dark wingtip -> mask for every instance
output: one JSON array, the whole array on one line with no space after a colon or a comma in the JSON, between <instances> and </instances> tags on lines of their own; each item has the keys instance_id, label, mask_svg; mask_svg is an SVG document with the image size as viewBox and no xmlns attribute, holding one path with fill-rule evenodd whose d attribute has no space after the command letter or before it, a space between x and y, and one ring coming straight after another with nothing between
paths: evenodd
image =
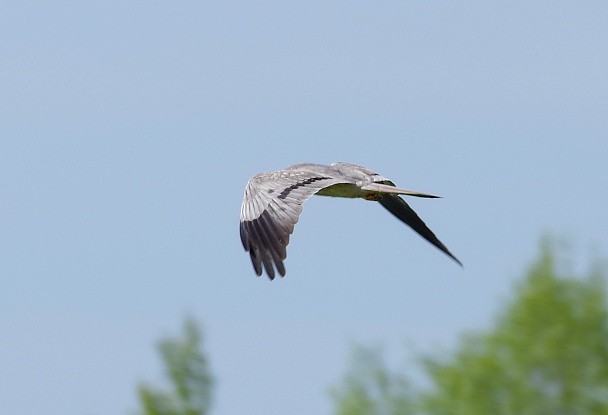
<instances>
[{"instance_id":1,"label":"dark wingtip","mask_svg":"<svg viewBox=\"0 0 608 415\"><path fill-rule=\"evenodd\" d=\"M464 266L462 262L453 254L441 243L440 242L441 246L438 246L436 245L438 248L452 259L459 265L463 268L464 268Z\"/></svg>"},{"instance_id":2,"label":"dark wingtip","mask_svg":"<svg viewBox=\"0 0 608 415\"><path fill-rule=\"evenodd\" d=\"M430 242L434 245L441 251L455 261L460 267L464 269L464 266L460 260L455 256L437 239L437 242L439 242L439 246L431 241Z\"/></svg>"},{"instance_id":3,"label":"dark wingtip","mask_svg":"<svg viewBox=\"0 0 608 415\"><path fill-rule=\"evenodd\" d=\"M464 268L462 262L454 256L426 225L422 220L408 204L404 199L394 195L384 195L379 202L385 208L400 220L412 228L416 232L425 239Z\"/></svg>"},{"instance_id":4,"label":"dark wingtip","mask_svg":"<svg viewBox=\"0 0 608 415\"><path fill-rule=\"evenodd\" d=\"M462 262L453 255L450 252L450 257L456 262L464 269L464 266Z\"/></svg>"},{"instance_id":5,"label":"dark wingtip","mask_svg":"<svg viewBox=\"0 0 608 415\"><path fill-rule=\"evenodd\" d=\"M284 265L282 261L278 261L280 262L276 262L275 265L277 268L277 270L281 277L284 277L286 273L286 271Z\"/></svg>"}]
</instances>

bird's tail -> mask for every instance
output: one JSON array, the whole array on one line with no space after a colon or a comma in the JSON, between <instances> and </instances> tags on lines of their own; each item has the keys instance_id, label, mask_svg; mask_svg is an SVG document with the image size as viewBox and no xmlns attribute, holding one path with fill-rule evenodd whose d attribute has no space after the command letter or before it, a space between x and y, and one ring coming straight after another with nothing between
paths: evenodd
<instances>
[{"instance_id":1,"label":"bird's tail","mask_svg":"<svg viewBox=\"0 0 608 415\"><path fill-rule=\"evenodd\" d=\"M361 187L360 189L374 192L392 194L398 194L426 198L440 198L440 196L437 196L419 192L400 188L395 187L394 185L390 185L378 183L370 183Z\"/></svg>"}]
</instances>

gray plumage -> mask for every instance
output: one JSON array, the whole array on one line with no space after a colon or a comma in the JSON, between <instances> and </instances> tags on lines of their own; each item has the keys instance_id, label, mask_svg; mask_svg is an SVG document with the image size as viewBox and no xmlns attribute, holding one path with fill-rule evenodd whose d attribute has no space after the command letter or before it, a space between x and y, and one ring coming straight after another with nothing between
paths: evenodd
<instances>
[{"instance_id":1,"label":"gray plumage","mask_svg":"<svg viewBox=\"0 0 608 415\"><path fill-rule=\"evenodd\" d=\"M462 264L439 240L404 200L399 195L434 198L438 196L398 188L389 180L365 168L353 164L338 162L329 166L316 164L297 164L280 171L260 173L251 178L246 187L240 215L240 236L245 250L249 252L256 274L260 277L264 269L271 280L275 278L275 268L281 276L285 275L284 261L287 255L286 250L291 235L302 211L302 203L314 194L328 196L365 199L378 202L394 215L462 266Z\"/></svg>"}]
</instances>

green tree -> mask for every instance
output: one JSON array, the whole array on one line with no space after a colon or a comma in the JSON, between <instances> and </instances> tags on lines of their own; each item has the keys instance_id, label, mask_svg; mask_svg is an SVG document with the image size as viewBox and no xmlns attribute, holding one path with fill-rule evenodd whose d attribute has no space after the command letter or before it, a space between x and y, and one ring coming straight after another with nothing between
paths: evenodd
<instances>
[{"instance_id":1,"label":"green tree","mask_svg":"<svg viewBox=\"0 0 608 415\"><path fill-rule=\"evenodd\" d=\"M381 352L378 348L353 347L350 370L345 374L342 385L331 390L331 395L336 405L335 414L340 415L415 415L415 406L408 380L405 375L388 371Z\"/></svg>"},{"instance_id":2,"label":"green tree","mask_svg":"<svg viewBox=\"0 0 608 415\"><path fill-rule=\"evenodd\" d=\"M560 272L553 247L545 240L538 259L532 264L523 280L516 285L513 299L505 305L489 332L464 336L452 354L440 356L430 355L419 359L432 385L423 392L408 396L411 408L417 408L415 412L427 415L591 415L608 414L608 314L605 272L597 266L583 279ZM346 390L357 391L348 384L360 385L360 396L365 397L380 384L369 373L352 373L343 380ZM350 394L337 395L337 415L375 415L389 413L376 410L378 405L366 405L367 399L362 400L361 410L345 410L347 402L355 400ZM403 378L404 374L392 374L384 370L383 376Z\"/></svg>"},{"instance_id":3,"label":"green tree","mask_svg":"<svg viewBox=\"0 0 608 415\"><path fill-rule=\"evenodd\" d=\"M562 275L557 271L554 250L546 241L542 246L540 258L532 265L523 281L516 287L515 298L499 316L491 333L466 337L453 357L447 359L427 358L424 364L436 388L424 398L429 413L458 415L495 414L539 415L544 414L608 414L608 316L606 305L605 279L598 268L585 279Z\"/></svg>"},{"instance_id":4,"label":"green tree","mask_svg":"<svg viewBox=\"0 0 608 415\"><path fill-rule=\"evenodd\" d=\"M201 335L195 320L187 319L184 324L183 331L183 338L166 338L159 343L158 349L164 364L166 373L172 385L172 390L167 392L156 389L145 384L141 384L138 389L139 398L142 407L141 414L146 415L206 415L210 409L213 380L208 367L207 359L201 349Z\"/></svg>"}]
</instances>

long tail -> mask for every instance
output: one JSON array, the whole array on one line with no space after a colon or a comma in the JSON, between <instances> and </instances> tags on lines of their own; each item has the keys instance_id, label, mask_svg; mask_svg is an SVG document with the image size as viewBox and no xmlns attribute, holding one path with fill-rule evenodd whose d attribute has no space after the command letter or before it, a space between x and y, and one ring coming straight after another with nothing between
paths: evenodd
<instances>
[{"instance_id":1,"label":"long tail","mask_svg":"<svg viewBox=\"0 0 608 415\"><path fill-rule=\"evenodd\" d=\"M409 226L420 235L455 261L461 266L463 265L445 246L426 225L409 205L401 197L390 194L385 194L379 201L382 206L403 222ZM429 196L420 196L424 198Z\"/></svg>"},{"instance_id":2,"label":"long tail","mask_svg":"<svg viewBox=\"0 0 608 415\"><path fill-rule=\"evenodd\" d=\"M419 192L400 188L395 187L394 185L390 185L378 183L371 183L365 185L361 187L362 190L366 190L374 192L384 193L391 194L401 194L411 196L426 198L440 198L440 196L437 196Z\"/></svg>"}]
</instances>

